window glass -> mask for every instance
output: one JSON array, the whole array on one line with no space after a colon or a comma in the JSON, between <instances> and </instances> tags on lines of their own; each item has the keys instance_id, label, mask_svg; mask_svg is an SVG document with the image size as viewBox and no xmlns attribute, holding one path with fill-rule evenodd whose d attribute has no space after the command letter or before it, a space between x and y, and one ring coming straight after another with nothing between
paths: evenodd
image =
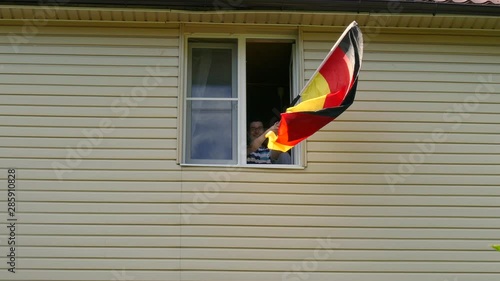
<instances>
[{"instance_id":1,"label":"window glass","mask_svg":"<svg viewBox=\"0 0 500 281\"><path fill-rule=\"evenodd\" d=\"M235 141L236 133L233 127L233 120L236 115L236 102L232 101L188 101L188 112L190 112L191 127L189 133L191 139L189 149L191 153L191 159L208 160L231 160L237 156L234 155L233 144Z\"/></svg>"},{"instance_id":2,"label":"window glass","mask_svg":"<svg viewBox=\"0 0 500 281\"><path fill-rule=\"evenodd\" d=\"M236 72L236 43L206 42L197 42L189 45L188 70L188 79L186 103L186 137L185 150L186 163L213 164L237 164L237 109Z\"/></svg>"},{"instance_id":3,"label":"window glass","mask_svg":"<svg viewBox=\"0 0 500 281\"><path fill-rule=\"evenodd\" d=\"M192 48L192 64L191 66L192 72L190 97L232 97L237 94L232 91L232 71L232 49L212 48L203 48Z\"/></svg>"}]
</instances>

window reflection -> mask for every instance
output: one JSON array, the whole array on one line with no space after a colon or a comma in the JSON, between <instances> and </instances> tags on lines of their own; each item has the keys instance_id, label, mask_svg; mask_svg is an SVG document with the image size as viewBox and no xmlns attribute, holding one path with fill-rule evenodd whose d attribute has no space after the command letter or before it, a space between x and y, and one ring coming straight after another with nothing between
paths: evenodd
<instances>
[{"instance_id":1,"label":"window reflection","mask_svg":"<svg viewBox=\"0 0 500 281\"><path fill-rule=\"evenodd\" d=\"M197 48L193 48L192 53L192 80L191 97L210 97L227 98L233 95L231 87L232 83L232 49L219 49Z\"/></svg>"},{"instance_id":2,"label":"window reflection","mask_svg":"<svg viewBox=\"0 0 500 281\"><path fill-rule=\"evenodd\" d=\"M232 120L235 113L235 102L229 101L191 101L187 103L191 113L191 159L206 159L229 160L233 159L233 150L232 146L234 133L233 131Z\"/></svg>"}]
</instances>

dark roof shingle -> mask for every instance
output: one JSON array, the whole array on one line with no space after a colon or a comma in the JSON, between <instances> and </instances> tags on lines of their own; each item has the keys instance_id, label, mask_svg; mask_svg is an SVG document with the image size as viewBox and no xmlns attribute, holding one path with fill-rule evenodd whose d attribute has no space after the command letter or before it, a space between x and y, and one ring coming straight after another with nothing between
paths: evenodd
<instances>
[{"instance_id":1,"label":"dark roof shingle","mask_svg":"<svg viewBox=\"0 0 500 281\"><path fill-rule=\"evenodd\" d=\"M394 5L396 2L401 8L400 13L429 14L435 15L440 14L458 14L467 15L500 16L500 0L355 0L244 0L234 1L222 0L218 1L208 0L91 0L19 0L15 1L3 0L0 5L35 5L97 7L143 8L160 9L189 10L197 11L240 10L250 11L254 10L269 11L296 11L319 12L341 12L372 13L375 11L386 11L388 6Z\"/></svg>"}]
</instances>

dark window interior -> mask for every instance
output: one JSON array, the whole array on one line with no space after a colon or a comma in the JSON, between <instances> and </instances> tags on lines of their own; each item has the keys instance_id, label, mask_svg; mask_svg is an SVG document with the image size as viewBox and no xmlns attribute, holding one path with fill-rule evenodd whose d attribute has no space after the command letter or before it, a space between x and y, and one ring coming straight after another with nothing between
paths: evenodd
<instances>
[{"instance_id":1,"label":"dark window interior","mask_svg":"<svg viewBox=\"0 0 500 281\"><path fill-rule=\"evenodd\" d=\"M275 121L279 121L279 113L283 112L290 104L291 60L292 43L288 42L247 42L246 47L247 96L246 100L247 106L247 120L258 119L263 121L265 127L269 127L269 123Z\"/></svg>"}]
</instances>

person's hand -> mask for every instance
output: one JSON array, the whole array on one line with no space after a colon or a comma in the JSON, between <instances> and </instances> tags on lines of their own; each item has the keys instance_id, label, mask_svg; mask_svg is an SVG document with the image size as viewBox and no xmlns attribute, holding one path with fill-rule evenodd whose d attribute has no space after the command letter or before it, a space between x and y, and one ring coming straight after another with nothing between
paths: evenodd
<instances>
[{"instance_id":1,"label":"person's hand","mask_svg":"<svg viewBox=\"0 0 500 281\"><path fill-rule=\"evenodd\" d=\"M278 132L278 130L280 122L279 121L275 123L274 122L273 126L270 127L269 130L274 132L276 135Z\"/></svg>"}]
</instances>

